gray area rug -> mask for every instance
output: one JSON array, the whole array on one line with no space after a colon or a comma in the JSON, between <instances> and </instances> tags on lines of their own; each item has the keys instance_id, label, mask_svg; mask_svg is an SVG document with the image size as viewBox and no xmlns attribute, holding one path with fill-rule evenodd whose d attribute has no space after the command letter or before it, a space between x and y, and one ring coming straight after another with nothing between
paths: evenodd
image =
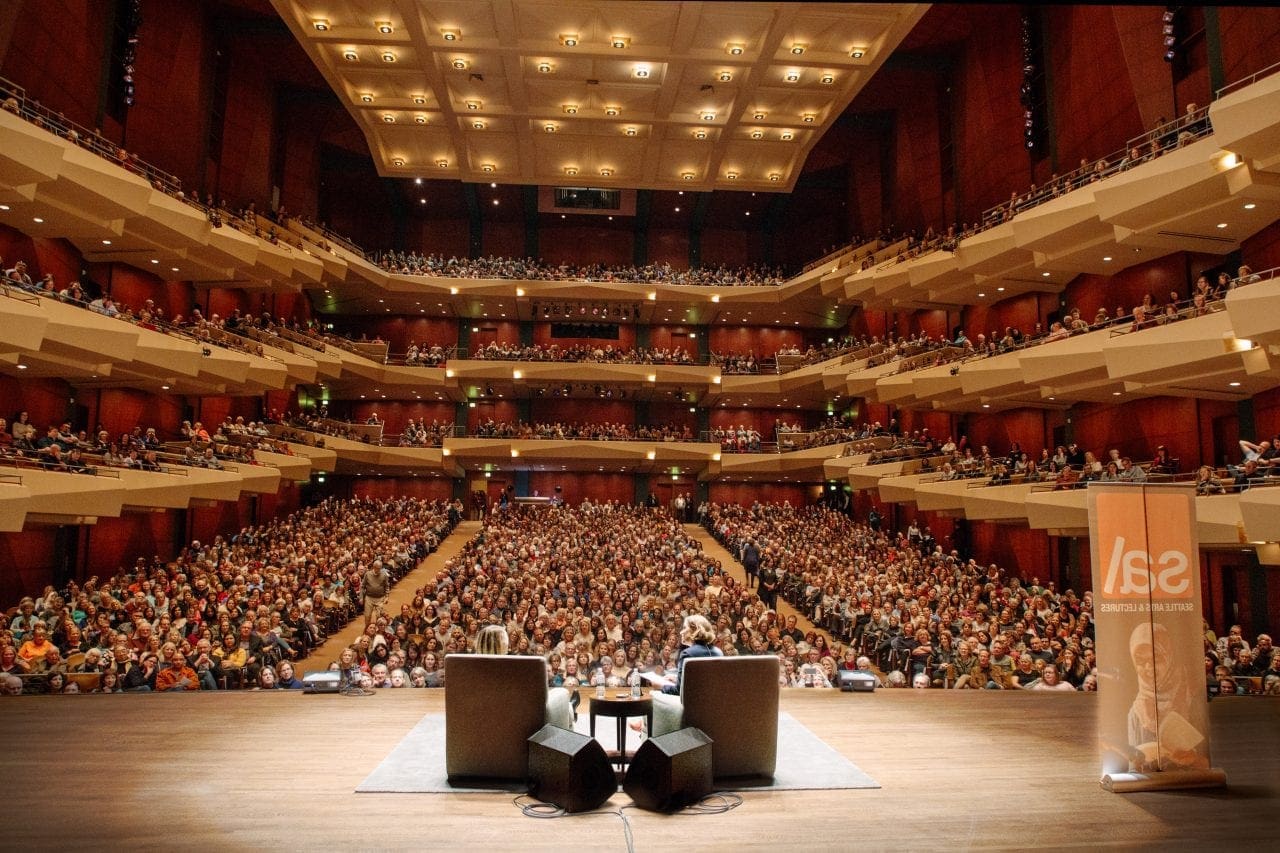
<instances>
[{"instance_id":1,"label":"gray area rug","mask_svg":"<svg viewBox=\"0 0 1280 853\"><path fill-rule=\"evenodd\" d=\"M471 787L463 788L448 785L444 760L444 714L430 714L425 716L356 789L357 793L448 793L481 792L520 793L527 789L520 784L482 788ZM789 714L780 712L777 768L772 784L755 785L740 790L769 791L819 789L846 789L879 788L878 783ZM596 737L607 751L615 747L614 726L598 724ZM587 734L587 717L581 714L577 726L580 732ZM637 733L628 734L628 746L633 749L638 746Z\"/></svg>"}]
</instances>

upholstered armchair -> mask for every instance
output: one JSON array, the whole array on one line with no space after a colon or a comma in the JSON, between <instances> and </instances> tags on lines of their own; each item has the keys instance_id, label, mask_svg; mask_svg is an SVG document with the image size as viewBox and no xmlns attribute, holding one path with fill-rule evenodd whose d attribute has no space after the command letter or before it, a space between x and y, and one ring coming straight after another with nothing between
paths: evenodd
<instances>
[{"instance_id":1,"label":"upholstered armchair","mask_svg":"<svg viewBox=\"0 0 1280 853\"><path fill-rule=\"evenodd\" d=\"M713 776L718 780L748 777L772 778L776 768L779 702L779 660L774 655L691 658L684 661L680 697L655 694L653 737L688 727L699 728L712 739Z\"/></svg>"},{"instance_id":2,"label":"upholstered armchair","mask_svg":"<svg viewBox=\"0 0 1280 853\"><path fill-rule=\"evenodd\" d=\"M547 723L571 730L574 716L566 693L563 689L548 691L546 662L537 656L450 654L446 659L445 718L446 771L450 781L468 779L523 780L527 778L527 739Z\"/></svg>"}]
</instances>

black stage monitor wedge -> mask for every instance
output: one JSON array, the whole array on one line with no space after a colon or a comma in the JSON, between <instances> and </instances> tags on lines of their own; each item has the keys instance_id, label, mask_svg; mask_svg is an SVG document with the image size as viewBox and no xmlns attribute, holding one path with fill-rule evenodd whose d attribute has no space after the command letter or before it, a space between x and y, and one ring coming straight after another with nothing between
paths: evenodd
<instances>
[{"instance_id":1,"label":"black stage monitor wedge","mask_svg":"<svg viewBox=\"0 0 1280 853\"><path fill-rule=\"evenodd\" d=\"M336 671L313 671L304 673L302 680L304 693L338 693L340 689L340 673Z\"/></svg>"},{"instance_id":2,"label":"black stage monitor wedge","mask_svg":"<svg viewBox=\"0 0 1280 853\"><path fill-rule=\"evenodd\" d=\"M862 671L848 670L841 670L838 675L840 690L848 692L871 692L875 690L877 680L874 674Z\"/></svg>"},{"instance_id":3,"label":"black stage monitor wedge","mask_svg":"<svg viewBox=\"0 0 1280 853\"><path fill-rule=\"evenodd\" d=\"M624 790L641 809L663 812L678 810L701 799L713 791L712 758L712 740L698 728L687 728L643 742L628 767L623 786Z\"/></svg>"},{"instance_id":4,"label":"black stage monitor wedge","mask_svg":"<svg viewBox=\"0 0 1280 853\"><path fill-rule=\"evenodd\" d=\"M529 795L539 800L552 803L570 812L588 811L599 807L618 790L615 773L601 744L586 735L547 725L528 738Z\"/></svg>"}]
</instances>

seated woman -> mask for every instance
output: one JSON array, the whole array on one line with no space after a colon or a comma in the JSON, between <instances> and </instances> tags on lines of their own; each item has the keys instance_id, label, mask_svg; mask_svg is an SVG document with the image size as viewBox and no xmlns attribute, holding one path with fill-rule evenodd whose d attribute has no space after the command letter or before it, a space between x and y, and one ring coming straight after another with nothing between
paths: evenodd
<instances>
[{"instance_id":1,"label":"seated woman","mask_svg":"<svg viewBox=\"0 0 1280 853\"><path fill-rule=\"evenodd\" d=\"M574 716L569 693L565 688L549 688L546 703L546 723L572 731ZM477 654L494 655L507 655L509 646L509 639L506 629L500 625L486 625L477 636L475 648Z\"/></svg>"},{"instance_id":2,"label":"seated woman","mask_svg":"<svg viewBox=\"0 0 1280 853\"><path fill-rule=\"evenodd\" d=\"M706 617L699 614L692 614L685 617L680 633L681 649L677 657L675 678L663 686L661 692L652 693L655 732L674 731L683 712L679 697L685 660L692 658L723 656L722 651L714 645L716 637L715 629Z\"/></svg>"}]
</instances>

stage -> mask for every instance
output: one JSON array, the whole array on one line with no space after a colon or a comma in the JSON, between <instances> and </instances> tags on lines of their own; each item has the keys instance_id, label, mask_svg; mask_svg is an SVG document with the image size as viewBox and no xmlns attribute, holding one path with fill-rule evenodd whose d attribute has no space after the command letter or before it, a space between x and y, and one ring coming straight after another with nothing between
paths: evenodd
<instances>
[{"instance_id":1,"label":"stage","mask_svg":"<svg viewBox=\"0 0 1280 853\"><path fill-rule=\"evenodd\" d=\"M356 794L355 789L426 713L444 713L443 691L403 689L362 698L298 693L27 697L0 700L7 796L4 847L363 849L625 850L624 827L616 815L577 815L549 821L525 817L504 794ZM1228 790L1118 795L1101 791L1095 738L1095 695L897 690L863 694L784 689L781 707L876 780L881 789L747 792L740 807L724 814L667 816L627 809L637 851L664 849L940 849L1093 846L1273 849L1280 798L1280 703L1266 698L1233 697L1210 702L1214 763L1228 772ZM608 808L631 802L619 792Z\"/></svg>"}]
</instances>

